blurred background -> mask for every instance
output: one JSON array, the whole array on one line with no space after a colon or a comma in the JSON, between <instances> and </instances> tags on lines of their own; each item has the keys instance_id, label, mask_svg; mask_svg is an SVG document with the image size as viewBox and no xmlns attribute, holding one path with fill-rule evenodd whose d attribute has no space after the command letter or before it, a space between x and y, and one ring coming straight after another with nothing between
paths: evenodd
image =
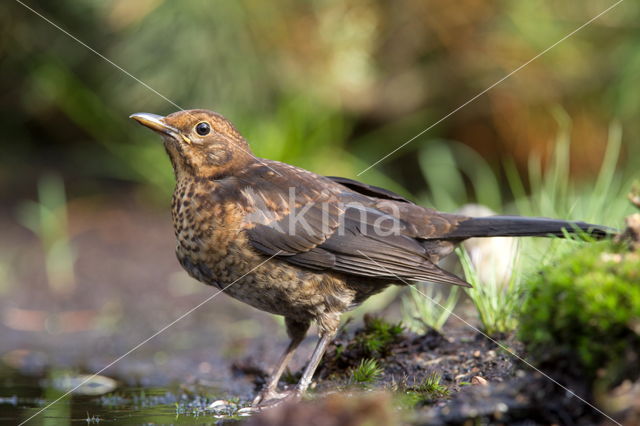
<instances>
[{"instance_id":1,"label":"blurred background","mask_svg":"<svg viewBox=\"0 0 640 426\"><path fill-rule=\"evenodd\" d=\"M0 91L2 140L0 160L0 303L1 357L9 367L38 372L53 364L94 371L203 299L213 291L189 279L176 262L168 204L173 186L172 169L158 137L127 119L132 112L172 113L179 107L213 109L233 121L258 155L303 167L322 174L343 176L390 188L427 205L450 211L476 201L498 212L563 216L619 226L630 208L624 198L640 168L640 3L624 2L366 172L359 173L613 4L614 0L556 1L411 0L223 1L116 0L105 2L83 0L29 1L28 5L122 68L118 69L15 1L0 4ZM212 381L228 379L231 360L265 346L257 362L270 364L285 341L284 332L274 318L221 296L113 368L114 375L138 381L209 376ZM154 379L149 375L163 365L172 365Z\"/></svg>"}]
</instances>

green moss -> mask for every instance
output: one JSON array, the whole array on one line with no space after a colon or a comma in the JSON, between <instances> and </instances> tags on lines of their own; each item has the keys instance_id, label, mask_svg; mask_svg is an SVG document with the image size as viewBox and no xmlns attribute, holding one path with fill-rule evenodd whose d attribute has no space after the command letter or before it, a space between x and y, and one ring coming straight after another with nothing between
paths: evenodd
<instances>
[{"instance_id":1,"label":"green moss","mask_svg":"<svg viewBox=\"0 0 640 426\"><path fill-rule=\"evenodd\" d=\"M449 396L449 389L441 383L442 376L438 372L433 372L425 377L423 381L410 389L412 391L422 396L423 400L429 401Z\"/></svg>"},{"instance_id":2,"label":"green moss","mask_svg":"<svg viewBox=\"0 0 640 426\"><path fill-rule=\"evenodd\" d=\"M322 360L319 369L324 377L335 379L343 378L354 381L350 374L363 366L363 362L372 359L382 362L386 357L391 355L394 344L400 341L403 337L404 328L401 323L390 323L381 318L364 315L364 327L356 331L353 337L349 338L346 332L342 331L332 343Z\"/></svg>"},{"instance_id":3,"label":"green moss","mask_svg":"<svg viewBox=\"0 0 640 426\"><path fill-rule=\"evenodd\" d=\"M338 340L334 341L335 347L326 359L332 358L336 360L347 358L358 361L358 360L368 358L382 358L388 355L392 343L397 342L401 337L404 330L402 323L390 323L381 318L369 315L365 315L364 320L364 328L357 330L351 341L343 342Z\"/></svg>"},{"instance_id":4,"label":"green moss","mask_svg":"<svg viewBox=\"0 0 640 426\"><path fill-rule=\"evenodd\" d=\"M385 356L391 343L395 342L401 335L404 329L401 323L394 324L390 323L379 317L365 316L364 321L364 329L354 337L353 345L357 347L363 352L364 356L371 357L376 357Z\"/></svg>"},{"instance_id":5,"label":"green moss","mask_svg":"<svg viewBox=\"0 0 640 426\"><path fill-rule=\"evenodd\" d=\"M430 404L440 399L447 398L450 394L449 388L441 383L442 378L440 374L436 372L432 372L424 377L422 381L411 386L404 387L399 390L400 404L408 408Z\"/></svg>"},{"instance_id":6,"label":"green moss","mask_svg":"<svg viewBox=\"0 0 640 426\"><path fill-rule=\"evenodd\" d=\"M594 379L598 369L604 368L610 381L616 381L629 374L637 374L640 350L640 254L625 251L609 242L595 243L566 256L555 264L546 268L529 283L529 293L521 314L520 338L525 343L530 354L540 362L553 361L563 358L579 365L588 379Z\"/></svg>"},{"instance_id":7,"label":"green moss","mask_svg":"<svg viewBox=\"0 0 640 426\"><path fill-rule=\"evenodd\" d=\"M376 360L372 359L363 359L357 367L352 370L351 375L351 381L357 383L363 384L364 383L371 383L376 381L383 374L384 370L380 368Z\"/></svg>"}]
</instances>

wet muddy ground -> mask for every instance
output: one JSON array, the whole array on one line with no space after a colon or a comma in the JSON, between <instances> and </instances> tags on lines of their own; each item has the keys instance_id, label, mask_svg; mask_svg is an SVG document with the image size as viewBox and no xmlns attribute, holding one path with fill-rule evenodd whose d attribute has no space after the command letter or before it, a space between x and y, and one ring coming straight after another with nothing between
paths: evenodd
<instances>
[{"instance_id":1,"label":"wet muddy ground","mask_svg":"<svg viewBox=\"0 0 640 426\"><path fill-rule=\"evenodd\" d=\"M103 395L68 395L33 419L33 423L195 424L243 421L238 412L250 399L288 342L281 321L220 294L156 336L148 339L217 291L190 279L181 269L173 253L174 243L168 211L143 209L135 200L126 198L117 202L100 200L70 204L69 236L75 255L73 284L67 292L54 291L48 282L41 242L33 233L16 223L14 211L0 211L3 235L0 245L1 279L0 296L0 423L10 425L26 419L64 394L76 376L101 371L101 375L116 380L116 389ZM315 411L340 413L341 401L333 411L320 409L317 404L330 404L335 391L356 395L363 393L386 404L377 420L383 420L388 413L393 423L432 424L456 424L473 417L474 422L567 423L581 421L599 424L603 419L502 350L463 323L452 318L441 335L433 331L422 336L403 332L375 356L383 372L373 383L354 383L350 374L364 355L351 345L363 325L361 313L371 309L389 321L399 321L399 305L392 294L377 296L358 311L335 342L318 372L317 386L311 392L317 401L305 403L294 409L280 408L250 419L255 424L284 424L311 417ZM412 391L435 372L447 391L443 394L400 396ZM316 338L311 332L291 363L290 380L294 379L312 350ZM509 336L496 336L505 345L519 354L523 349ZM458 313L470 321L475 321L471 310L463 304ZM224 407L212 403L218 400L228 401ZM282 410L297 417L288 420ZM358 408L349 407L349 413L359 413ZM373 411L363 408L363 416Z\"/></svg>"}]
</instances>

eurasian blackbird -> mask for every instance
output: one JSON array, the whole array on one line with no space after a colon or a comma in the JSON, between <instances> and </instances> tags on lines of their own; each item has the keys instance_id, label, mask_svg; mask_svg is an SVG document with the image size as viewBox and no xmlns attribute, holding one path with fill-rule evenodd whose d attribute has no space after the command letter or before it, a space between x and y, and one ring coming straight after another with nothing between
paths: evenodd
<instances>
[{"instance_id":1,"label":"eurasian blackbird","mask_svg":"<svg viewBox=\"0 0 640 426\"><path fill-rule=\"evenodd\" d=\"M223 290L227 294L256 308L284 317L290 342L262 392L256 397L255 404L269 404L291 395L298 398L307 388L328 344L336 333L341 315L392 284L403 285L413 280L469 286L464 280L435 266L441 258L450 254L458 243L472 237L513 236L564 236L566 232L585 232L597 238L609 235L609 228L578 222L511 216L498 216L475 218L442 212L420 206L390 191L346 178L322 176L288 164L255 157L247 142L230 122L217 113L205 110L189 110L174 113L165 117L146 113L132 114L131 118L161 134L177 180L172 202L172 215L178 244L176 251L179 262L193 278ZM303 339L312 321L317 322L320 338L294 392L287 394L277 393L277 385L294 351Z\"/></svg>"}]
</instances>

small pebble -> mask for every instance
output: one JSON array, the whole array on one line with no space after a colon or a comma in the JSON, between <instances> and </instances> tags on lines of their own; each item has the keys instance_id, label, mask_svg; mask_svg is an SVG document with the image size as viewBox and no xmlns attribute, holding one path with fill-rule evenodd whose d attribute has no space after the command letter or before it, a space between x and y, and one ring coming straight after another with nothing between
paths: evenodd
<instances>
[{"instance_id":1,"label":"small pebble","mask_svg":"<svg viewBox=\"0 0 640 426\"><path fill-rule=\"evenodd\" d=\"M223 405L226 405L226 401L222 400L217 400L213 402L206 408L213 409L211 408L216 408Z\"/></svg>"},{"instance_id":2,"label":"small pebble","mask_svg":"<svg viewBox=\"0 0 640 426\"><path fill-rule=\"evenodd\" d=\"M259 411L255 408L251 407L245 407L239 410L238 409L237 415L244 417L253 415L254 414Z\"/></svg>"},{"instance_id":3,"label":"small pebble","mask_svg":"<svg viewBox=\"0 0 640 426\"><path fill-rule=\"evenodd\" d=\"M50 385L56 389L65 392L73 392L74 394L96 396L102 395L114 391L118 386L118 382L108 377L99 375L64 375L64 376L53 378Z\"/></svg>"},{"instance_id":4,"label":"small pebble","mask_svg":"<svg viewBox=\"0 0 640 426\"><path fill-rule=\"evenodd\" d=\"M207 405L207 409L212 410L214 410L218 412L222 410L228 409L232 406L231 405L228 401L222 400L217 400L213 402L208 406Z\"/></svg>"},{"instance_id":5,"label":"small pebble","mask_svg":"<svg viewBox=\"0 0 640 426\"><path fill-rule=\"evenodd\" d=\"M474 376L473 378L472 376L471 383L474 385L486 386L488 385L488 381L482 377L480 376Z\"/></svg>"}]
</instances>

